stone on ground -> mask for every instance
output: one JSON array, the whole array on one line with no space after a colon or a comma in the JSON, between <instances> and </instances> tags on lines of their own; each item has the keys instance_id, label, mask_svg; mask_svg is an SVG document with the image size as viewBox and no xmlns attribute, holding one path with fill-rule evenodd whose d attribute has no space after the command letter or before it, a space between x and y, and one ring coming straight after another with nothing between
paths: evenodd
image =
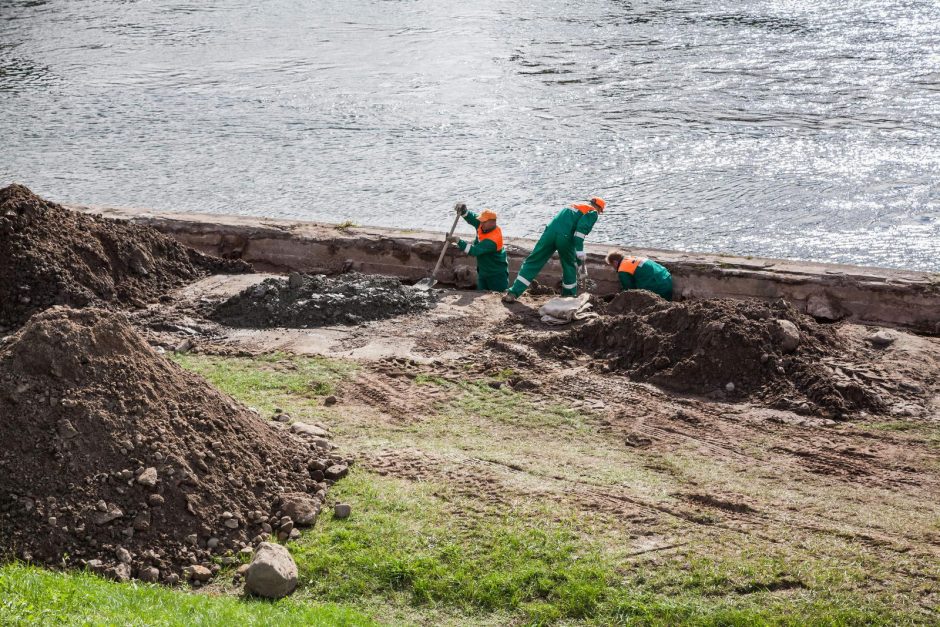
<instances>
[{"instance_id":1,"label":"stone on ground","mask_svg":"<svg viewBox=\"0 0 940 627\"><path fill-rule=\"evenodd\" d=\"M280 545L262 541L245 573L245 592L258 596L274 599L281 598L290 594L296 589L298 573L296 564L287 549Z\"/></svg>"}]
</instances>

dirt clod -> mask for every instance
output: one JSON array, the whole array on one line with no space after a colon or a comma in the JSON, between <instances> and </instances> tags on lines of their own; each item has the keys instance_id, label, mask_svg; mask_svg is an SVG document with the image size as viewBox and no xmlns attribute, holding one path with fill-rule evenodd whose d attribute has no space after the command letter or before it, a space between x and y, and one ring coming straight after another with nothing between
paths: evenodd
<instances>
[{"instance_id":1,"label":"dirt clod","mask_svg":"<svg viewBox=\"0 0 940 627\"><path fill-rule=\"evenodd\" d=\"M434 293L403 285L398 279L352 273L333 277L293 273L287 278L270 278L245 290L217 306L210 318L232 327L266 328L271 327L305 328L336 324L355 324L366 321L384 319L429 309L435 301Z\"/></svg>"},{"instance_id":2,"label":"dirt clod","mask_svg":"<svg viewBox=\"0 0 940 627\"><path fill-rule=\"evenodd\" d=\"M228 261L208 256L186 247L152 228L76 212L42 199L23 186L14 184L0 190L0 330L18 328L34 313L55 305L82 307L94 304L132 306L152 301L170 289L208 274L251 272L250 265L240 261Z\"/></svg>"},{"instance_id":3,"label":"dirt clod","mask_svg":"<svg viewBox=\"0 0 940 627\"><path fill-rule=\"evenodd\" d=\"M312 479L309 465L334 463L305 440L270 425L202 380L155 353L118 313L92 308L79 310L55 307L35 315L0 351L0 531L0 554L59 567L87 564L116 579L135 577L172 583L189 577L202 582L207 576L199 567L184 569L240 549L262 534L267 520L276 514L284 494L303 496L310 512L322 505L327 482Z\"/></svg>"}]
</instances>

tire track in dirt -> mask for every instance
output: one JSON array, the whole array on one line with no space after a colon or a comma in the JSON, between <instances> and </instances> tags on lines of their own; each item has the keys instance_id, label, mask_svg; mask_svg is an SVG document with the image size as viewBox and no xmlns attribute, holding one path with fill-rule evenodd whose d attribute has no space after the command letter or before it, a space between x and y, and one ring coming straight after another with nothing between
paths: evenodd
<instances>
[{"instance_id":1,"label":"tire track in dirt","mask_svg":"<svg viewBox=\"0 0 940 627\"><path fill-rule=\"evenodd\" d=\"M450 395L447 390L433 385L415 386L412 381L416 373L386 368L382 370L372 369L361 372L351 381L342 385L342 393L345 398L358 400L398 422L405 423L419 421L426 415L434 412L435 405L446 400Z\"/></svg>"}]
</instances>

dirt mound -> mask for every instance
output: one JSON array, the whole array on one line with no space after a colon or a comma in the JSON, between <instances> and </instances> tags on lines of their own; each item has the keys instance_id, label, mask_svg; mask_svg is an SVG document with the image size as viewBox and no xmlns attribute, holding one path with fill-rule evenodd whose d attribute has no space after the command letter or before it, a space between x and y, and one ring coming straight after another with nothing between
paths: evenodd
<instances>
[{"instance_id":1,"label":"dirt mound","mask_svg":"<svg viewBox=\"0 0 940 627\"><path fill-rule=\"evenodd\" d=\"M192 575L197 581L218 569L212 558L235 562L225 555L261 540L260 533L290 531L293 524L311 524L329 483L345 474L348 462L331 453L326 440L287 434L153 351L120 314L92 308L78 310L56 306L34 317L0 349L0 549L6 556L62 567L85 565L120 579L131 576L174 583L187 566L206 567ZM293 519L285 528L284 513Z\"/></svg>"},{"instance_id":2,"label":"dirt mound","mask_svg":"<svg viewBox=\"0 0 940 627\"><path fill-rule=\"evenodd\" d=\"M583 351L600 360L596 365L605 369L626 372L633 380L650 382L675 391L733 399L759 397L774 407L838 416L855 411L880 411L884 403L876 394L856 382L837 378L834 371L825 365L826 357L842 355L844 347L832 329L820 325L782 301L770 304L754 301L722 300L700 300L670 303L647 291L628 291L617 296L606 308L607 314L544 343L553 353L565 355L573 351Z\"/></svg>"},{"instance_id":3,"label":"dirt mound","mask_svg":"<svg viewBox=\"0 0 940 627\"><path fill-rule=\"evenodd\" d=\"M0 328L18 328L34 313L60 303L80 307L95 303L140 304L155 298L172 288L211 273L228 272L251 272L250 265L240 261L227 261L207 256L187 247L151 228L75 212L42 199L23 186L14 184L0 190Z\"/></svg>"},{"instance_id":4,"label":"dirt mound","mask_svg":"<svg viewBox=\"0 0 940 627\"><path fill-rule=\"evenodd\" d=\"M275 278L267 279L218 305L208 317L229 326L256 328L279 327L304 328L338 324L356 324L366 321L390 318L429 309L435 301L435 293L402 285L400 281L394 278L352 273L333 277L293 273L287 278Z\"/></svg>"}]
</instances>

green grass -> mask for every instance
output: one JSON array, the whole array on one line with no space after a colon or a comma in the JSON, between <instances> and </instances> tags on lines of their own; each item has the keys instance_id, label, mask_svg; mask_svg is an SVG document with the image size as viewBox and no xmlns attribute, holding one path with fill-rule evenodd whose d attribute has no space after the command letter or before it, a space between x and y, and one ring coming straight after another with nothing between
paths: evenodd
<instances>
[{"instance_id":1,"label":"green grass","mask_svg":"<svg viewBox=\"0 0 940 627\"><path fill-rule=\"evenodd\" d=\"M361 613L329 604L298 603L291 598L274 602L192 593L139 583L113 583L87 573L61 574L19 564L8 564L0 568L0 625L148 625L159 626L278 625L365 625L375 624Z\"/></svg>"},{"instance_id":2,"label":"green grass","mask_svg":"<svg viewBox=\"0 0 940 627\"><path fill-rule=\"evenodd\" d=\"M450 609L450 620L455 624L497 617L496 623L546 624L575 622L588 624L803 625L844 625L917 623L918 616L901 616L884 604L839 590L841 583L865 578L863 570L789 558L760 550L741 550L730 558L706 557L695 551L659 562L625 563L610 556L600 544L580 533L574 520L553 520L553 508L519 510L476 506L432 483L418 484L356 472L334 488L334 497L353 504L354 516L344 521L324 519L292 549L301 569L304 596L367 608L392 605L380 615Z\"/></svg>"},{"instance_id":3,"label":"green grass","mask_svg":"<svg viewBox=\"0 0 940 627\"><path fill-rule=\"evenodd\" d=\"M513 514L492 517L458 530L447 502L429 494L442 488L426 486L426 493L404 482L372 476L365 473L355 473L343 483L338 497L353 503L357 515L346 521L328 521L300 542L295 552L309 593L316 598L343 601L403 594L408 603L418 606L444 604L465 613L521 610L525 604L535 601L549 603L564 617L583 618L596 609L598 596L607 584L612 572L583 557L582 546L570 528L543 523L540 519L522 519Z\"/></svg>"},{"instance_id":4,"label":"green grass","mask_svg":"<svg viewBox=\"0 0 940 627\"><path fill-rule=\"evenodd\" d=\"M277 353L253 358L238 358L185 354L173 354L173 359L186 369L201 375L218 388L268 416L277 408L300 414L316 414L321 398L334 393L337 384L355 371L355 366L349 363L320 357L297 357Z\"/></svg>"}]
</instances>

